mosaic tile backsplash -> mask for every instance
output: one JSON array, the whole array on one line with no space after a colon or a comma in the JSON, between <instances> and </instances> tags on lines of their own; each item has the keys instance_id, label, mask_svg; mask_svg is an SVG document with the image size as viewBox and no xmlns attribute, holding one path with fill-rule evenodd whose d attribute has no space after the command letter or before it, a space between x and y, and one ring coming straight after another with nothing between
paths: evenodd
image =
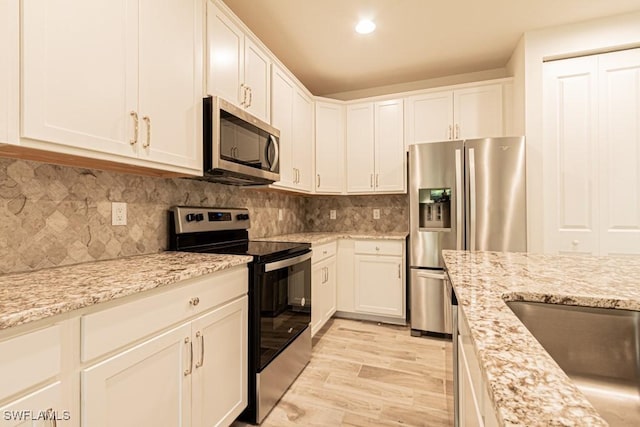
<instances>
[{"instance_id":1,"label":"mosaic tile backsplash","mask_svg":"<svg viewBox=\"0 0 640 427\"><path fill-rule=\"evenodd\" d=\"M310 231L402 231L407 229L406 196L339 196L335 197L313 196L309 197L281 192L228 186L187 179L163 179L68 167L18 160L0 158L0 274L142 254L155 253L166 249L168 236L167 208L176 205L231 207L248 207L252 216L251 238ZM114 201L127 203L127 226L111 226L111 205ZM381 209L381 220L370 220L372 206ZM337 209L337 220L329 220L329 209ZM278 222L278 208L283 210L284 218Z\"/></svg>"}]
</instances>

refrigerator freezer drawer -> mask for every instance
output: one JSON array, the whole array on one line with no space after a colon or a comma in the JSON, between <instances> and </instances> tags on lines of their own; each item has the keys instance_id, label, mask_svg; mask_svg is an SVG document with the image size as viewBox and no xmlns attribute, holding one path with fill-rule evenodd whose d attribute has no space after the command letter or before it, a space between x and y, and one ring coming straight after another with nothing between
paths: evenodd
<instances>
[{"instance_id":1,"label":"refrigerator freezer drawer","mask_svg":"<svg viewBox=\"0 0 640 427\"><path fill-rule=\"evenodd\" d=\"M452 330L451 325L451 309L444 283L444 273L438 270L434 271L417 269L411 269L410 286L410 295L411 305L410 322L412 331L419 331L451 334Z\"/></svg>"}]
</instances>

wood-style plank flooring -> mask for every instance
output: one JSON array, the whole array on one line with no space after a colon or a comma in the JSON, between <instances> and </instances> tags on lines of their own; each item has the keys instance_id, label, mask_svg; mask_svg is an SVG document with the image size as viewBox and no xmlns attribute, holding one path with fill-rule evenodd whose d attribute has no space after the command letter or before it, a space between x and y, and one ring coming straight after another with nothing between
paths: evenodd
<instances>
[{"instance_id":1,"label":"wood-style plank flooring","mask_svg":"<svg viewBox=\"0 0 640 427\"><path fill-rule=\"evenodd\" d=\"M263 423L267 427L302 426L427 426L432 427L453 425L451 341L437 338L411 337L408 327L395 326L342 319L333 319L315 336L311 361Z\"/></svg>"}]
</instances>

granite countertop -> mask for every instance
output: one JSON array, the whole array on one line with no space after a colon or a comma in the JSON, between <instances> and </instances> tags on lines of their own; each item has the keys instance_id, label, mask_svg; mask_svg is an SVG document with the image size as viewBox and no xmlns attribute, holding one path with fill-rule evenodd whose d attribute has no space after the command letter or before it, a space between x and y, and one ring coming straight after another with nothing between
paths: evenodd
<instances>
[{"instance_id":1,"label":"granite countertop","mask_svg":"<svg viewBox=\"0 0 640 427\"><path fill-rule=\"evenodd\" d=\"M251 261L253 257L245 256L206 254L179 252L164 252L156 254L130 257L113 260L93 262L0 276L0 330L130 295L247 263Z\"/></svg>"},{"instance_id":2,"label":"granite countertop","mask_svg":"<svg viewBox=\"0 0 640 427\"><path fill-rule=\"evenodd\" d=\"M640 257L584 257L514 253L443 251L443 257L461 308L468 322L471 338L499 421L504 425L580 425L603 426L608 425L570 379L507 306L504 302L517 300L620 309L640 310Z\"/></svg>"},{"instance_id":3,"label":"granite countertop","mask_svg":"<svg viewBox=\"0 0 640 427\"><path fill-rule=\"evenodd\" d=\"M299 243L309 243L313 246L331 242L340 239L370 239L393 240L405 240L409 232L401 232L379 233L373 232L369 233L357 232L308 232L306 233L300 233L280 235L263 238L257 238L252 240L269 241L279 241Z\"/></svg>"}]
</instances>

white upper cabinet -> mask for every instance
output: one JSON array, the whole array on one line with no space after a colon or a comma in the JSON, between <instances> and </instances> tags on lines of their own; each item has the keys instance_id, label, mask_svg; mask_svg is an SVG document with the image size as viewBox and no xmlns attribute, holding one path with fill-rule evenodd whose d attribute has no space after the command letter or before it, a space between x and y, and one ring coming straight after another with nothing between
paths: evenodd
<instances>
[{"instance_id":1,"label":"white upper cabinet","mask_svg":"<svg viewBox=\"0 0 640 427\"><path fill-rule=\"evenodd\" d=\"M347 107L347 141L346 146L347 172L347 193L402 192L406 190L406 165L403 134L403 100L389 100L373 103L354 104Z\"/></svg>"},{"instance_id":2,"label":"white upper cabinet","mask_svg":"<svg viewBox=\"0 0 640 427\"><path fill-rule=\"evenodd\" d=\"M544 243L545 252L608 255L640 253L640 131L637 124L640 117L640 48L624 51L549 62L544 65L544 131L543 170L545 191L543 202L546 209Z\"/></svg>"},{"instance_id":3,"label":"white upper cabinet","mask_svg":"<svg viewBox=\"0 0 640 427\"><path fill-rule=\"evenodd\" d=\"M405 99L405 121L406 145L427 142L436 142L450 140L504 136L503 115L503 103L502 84L491 84L446 91L432 92L410 96Z\"/></svg>"},{"instance_id":4,"label":"white upper cabinet","mask_svg":"<svg viewBox=\"0 0 640 427\"><path fill-rule=\"evenodd\" d=\"M374 104L370 102L362 104L348 105L346 109L347 132L346 157L347 166L346 170L347 184L347 192L358 192L362 193L375 191L375 164L374 160L375 156L374 127Z\"/></svg>"},{"instance_id":5,"label":"white upper cabinet","mask_svg":"<svg viewBox=\"0 0 640 427\"><path fill-rule=\"evenodd\" d=\"M293 81L284 71L275 65L272 66L272 98L271 112L272 118L271 125L280 130L280 180L275 186L308 192L312 191L312 161L313 133L313 102Z\"/></svg>"},{"instance_id":6,"label":"white upper cabinet","mask_svg":"<svg viewBox=\"0 0 640 427\"><path fill-rule=\"evenodd\" d=\"M317 101L315 106L316 120L316 139L315 143L316 163L315 191L318 193L326 193L330 194L341 193L344 191L344 160L345 156L344 149L344 107L339 103L335 103L324 101Z\"/></svg>"},{"instance_id":7,"label":"white upper cabinet","mask_svg":"<svg viewBox=\"0 0 640 427\"><path fill-rule=\"evenodd\" d=\"M375 103L375 162L376 168L375 187L377 192L406 192L406 155L404 151L403 112L403 100L389 100Z\"/></svg>"},{"instance_id":8,"label":"white upper cabinet","mask_svg":"<svg viewBox=\"0 0 640 427\"><path fill-rule=\"evenodd\" d=\"M10 0L0 0L0 144L8 142L9 126L10 96L10 88L12 83L18 83L11 80L11 30L12 26L10 24L12 19L9 12L10 8Z\"/></svg>"},{"instance_id":9,"label":"white upper cabinet","mask_svg":"<svg viewBox=\"0 0 640 427\"><path fill-rule=\"evenodd\" d=\"M258 47L217 5L210 1L207 4L207 94L219 96L236 105L246 109L252 114L266 122L270 122L270 57Z\"/></svg>"},{"instance_id":10,"label":"white upper cabinet","mask_svg":"<svg viewBox=\"0 0 640 427\"><path fill-rule=\"evenodd\" d=\"M203 2L172 0L158 4L149 0L125 1L76 2L69 0L36 0L23 3L22 18L22 136L26 146L105 160L115 160L149 167L146 161L165 164L158 169L186 168L197 172L201 170L201 127L203 32ZM43 141L54 145L31 144L30 140ZM96 153L114 154L121 157L103 157ZM127 159L143 160L138 163Z\"/></svg>"}]
</instances>

